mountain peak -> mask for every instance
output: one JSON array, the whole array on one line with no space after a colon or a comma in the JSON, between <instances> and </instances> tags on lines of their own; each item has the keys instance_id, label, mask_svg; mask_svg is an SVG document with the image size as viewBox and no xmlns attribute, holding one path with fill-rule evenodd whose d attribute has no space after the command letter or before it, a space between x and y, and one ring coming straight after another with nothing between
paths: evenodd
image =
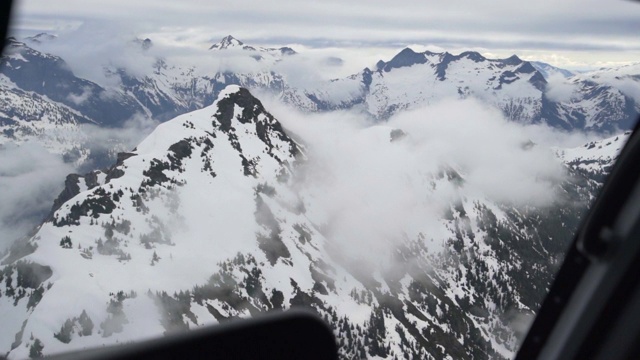
<instances>
[{"instance_id":1,"label":"mountain peak","mask_svg":"<svg viewBox=\"0 0 640 360\"><path fill-rule=\"evenodd\" d=\"M396 55L388 62L383 64L380 62L378 62L377 67L382 69L387 72L394 68L408 67L417 64L422 64L428 61L423 53L417 53L413 50L408 47L401 51Z\"/></svg>"},{"instance_id":2,"label":"mountain peak","mask_svg":"<svg viewBox=\"0 0 640 360\"><path fill-rule=\"evenodd\" d=\"M297 53L296 51L289 47L285 46L278 49L276 50L280 51L281 55L296 55Z\"/></svg>"},{"instance_id":3,"label":"mountain peak","mask_svg":"<svg viewBox=\"0 0 640 360\"><path fill-rule=\"evenodd\" d=\"M474 51L465 51L458 56L463 57L465 57L475 62L481 62L486 60L487 59L478 52Z\"/></svg>"},{"instance_id":4,"label":"mountain peak","mask_svg":"<svg viewBox=\"0 0 640 360\"><path fill-rule=\"evenodd\" d=\"M44 32L33 36L27 37L26 36L25 40L33 43L40 44L44 42L55 40L58 36Z\"/></svg>"},{"instance_id":5,"label":"mountain peak","mask_svg":"<svg viewBox=\"0 0 640 360\"><path fill-rule=\"evenodd\" d=\"M237 47L239 46L243 46L244 44L243 42L235 38L231 35L227 35L227 36L223 38L220 42L214 44L209 48L210 50L215 49L219 50Z\"/></svg>"},{"instance_id":6,"label":"mountain peak","mask_svg":"<svg viewBox=\"0 0 640 360\"><path fill-rule=\"evenodd\" d=\"M153 42L148 38L143 39L139 38L137 38L133 40L133 43L137 44L143 50L147 50L153 46Z\"/></svg>"},{"instance_id":7,"label":"mountain peak","mask_svg":"<svg viewBox=\"0 0 640 360\"><path fill-rule=\"evenodd\" d=\"M503 62L508 65L517 65L523 62L518 56L514 54L508 58L504 59Z\"/></svg>"}]
</instances>

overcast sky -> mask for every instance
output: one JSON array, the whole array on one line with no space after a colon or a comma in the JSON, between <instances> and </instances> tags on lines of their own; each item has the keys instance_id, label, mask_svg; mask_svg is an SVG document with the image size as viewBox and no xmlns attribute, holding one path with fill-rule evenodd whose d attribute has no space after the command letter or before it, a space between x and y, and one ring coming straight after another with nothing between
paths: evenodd
<instances>
[{"instance_id":1,"label":"overcast sky","mask_svg":"<svg viewBox=\"0 0 640 360\"><path fill-rule=\"evenodd\" d=\"M39 31L64 32L92 22L113 25L114 32L124 29L137 34L152 36L152 40L191 46L203 46L228 34L249 43L261 45L295 45L312 48L338 48L359 49L366 58L386 54L384 49L390 49L389 55L407 45L447 50L453 52L470 49L499 57L515 53L526 59L547 61L555 65L574 68L640 61L640 2L605 0L541 0L524 2L508 0L443 1L377 0L333 0L311 1L277 0L259 1L237 0L214 1L194 0L171 1L165 0L118 0L102 1L70 0L19 0L14 13L13 32L19 36Z\"/></svg>"}]
</instances>

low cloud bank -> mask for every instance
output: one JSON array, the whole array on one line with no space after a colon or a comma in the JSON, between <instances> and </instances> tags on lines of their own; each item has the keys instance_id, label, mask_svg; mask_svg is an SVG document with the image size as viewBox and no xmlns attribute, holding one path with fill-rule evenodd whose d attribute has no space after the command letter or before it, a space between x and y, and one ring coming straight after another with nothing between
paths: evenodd
<instances>
[{"instance_id":1,"label":"low cloud bank","mask_svg":"<svg viewBox=\"0 0 640 360\"><path fill-rule=\"evenodd\" d=\"M81 125L81 131L86 135L88 139L85 146L94 151L103 151L112 150L115 144L124 151L132 150L136 146L160 124L160 122L142 115L135 115L123 123L123 126L119 128L105 128L90 124L85 124Z\"/></svg>"},{"instance_id":2,"label":"low cloud bank","mask_svg":"<svg viewBox=\"0 0 640 360\"><path fill-rule=\"evenodd\" d=\"M545 94L551 100L557 102L570 102L572 98L576 95L579 89L576 85L559 73L555 73L547 79L547 86Z\"/></svg>"},{"instance_id":3,"label":"low cloud bank","mask_svg":"<svg viewBox=\"0 0 640 360\"><path fill-rule=\"evenodd\" d=\"M21 145L8 144L0 147L0 201L0 251L3 250L19 237L23 236L41 221L51 208L54 200L63 188L66 175L74 171L73 167L69 164L64 163L61 156L52 154L46 149L36 143L28 142Z\"/></svg>"},{"instance_id":4,"label":"low cloud bank","mask_svg":"<svg viewBox=\"0 0 640 360\"><path fill-rule=\"evenodd\" d=\"M426 236L436 238L446 233L439 220L450 206L464 199L483 199L520 206L548 206L554 202L557 185L566 175L564 168L547 145L534 144L531 139L553 133L547 128L522 126L505 120L500 112L473 100L447 100L434 105L398 114L385 123L373 124L356 114L347 112L311 115L297 113L293 110L268 101L267 106L291 133L295 134L305 143L309 160L299 186L314 202L313 221L324 225L328 236L345 252L360 258L373 256L379 260L381 254L388 254L403 237L413 238L426 229L431 232ZM449 181L441 177L452 170L460 174L463 182ZM565 135L557 134L556 143L567 141Z\"/></svg>"}]
</instances>

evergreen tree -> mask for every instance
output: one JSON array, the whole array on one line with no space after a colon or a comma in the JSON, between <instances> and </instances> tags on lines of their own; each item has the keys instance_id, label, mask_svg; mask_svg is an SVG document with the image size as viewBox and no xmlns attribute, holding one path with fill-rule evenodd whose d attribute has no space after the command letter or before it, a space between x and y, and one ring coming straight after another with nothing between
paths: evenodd
<instances>
[{"instance_id":1,"label":"evergreen tree","mask_svg":"<svg viewBox=\"0 0 640 360\"><path fill-rule=\"evenodd\" d=\"M63 325L58 333L54 333L54 337L60 341L66 344L68 344L71 340L71 335L73 331L73 322L69 319L67 319Z\"/></svg>"},{"instance_id":2,"label":"evergreen tree","mask_svg":"<svg viewBox=\"0 0 640 360\"><path fill-rule=\"evenodd\" d=\"M87 314L85 310L84 309L78 320L79 323L82 329L80 333L81 336L91 336L94 325L92 321L88 315Z\"/></svg>"},{"instance_id":3,"label":"evergreen tree","mask_svg":"<svg viewBox=\"0 0 640 360\"><path fill-rule=\"evenodd\" d=\"M72 244L71 238L68 236L64 236L60 241L60 246L63 248L67 249L71 249L73 245Z\"/></svg>"},{"instance_id":4,"label":"evergreen tree","mask_svg":"<svg viewBox=\"0 0 640 360\"><path fill-rule=\"evenodd\" d=\"M43 356L42 351L44 348L44 346L40 340L36 338L33 344L31 345L29 353L30 358L39 358Z\"/></svg>"}]
</instances>

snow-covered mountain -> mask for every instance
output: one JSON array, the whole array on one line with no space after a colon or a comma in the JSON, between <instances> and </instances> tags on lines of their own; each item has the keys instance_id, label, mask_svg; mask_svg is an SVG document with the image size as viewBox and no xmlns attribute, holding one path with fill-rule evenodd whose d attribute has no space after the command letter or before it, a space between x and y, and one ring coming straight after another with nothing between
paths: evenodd
<instances>
[{"instance_id":1,"label":"snow-covered mountain","mask_svg":"<svg viewBox=\"0 0 640 360\"><path fill-rule=\"evenodd\" d=\"M583 212L599 184L568 167L568 178L549 180L558 201L546 207L520 206L498 202L468 185L464 167L448 163L429 173L415 168L396 174L384 174L418 186L416 207L430 206L442 194L452 198L432 219L420 219L399 233L385 234L392 246L380 263L370 262L367 254L381 253L375 244L346 252L343 238L337 238L330 225L336 220L319 205L329 194L321 188L303 186L309 160L303 139L295 140L247 89L232 85L222 90L213 104L163 123L131 152L121 154L116 164L108 170L70 176L47 221L16 244L0 259L0 311L4 325L0 337L0 351L12 359L143 339L238 317L302 306L314 309L334 328L343 358L509 358L514 352L526 318L537 309ZM383 146L402 146L412 135L380 124L362 134ZM531 143L514 147L524 154L536 147ZM355 230L354 236L367 236L367 229Z\"/></svg>"},{"instance_id":2,"label":"snow-covered mountain","mask_svg":"<svg viewBox=\"0 0 640 360\"><path fill-rule=\"evenodd\" d=\"M547 93L547 99L554 99L558 102L552 106L548 107L550 115L558 117L562 123L572 124L573 128L580 128L592 130L604 130L614 134L622 130L628 130L632 129L638 118L640 99L640 65L636 64L577 74L561 82L552 84Z\"/></svg>"},{"instance_id":3,"label":"snow-covered mountain","mask_svg":"<svg viewBox=\"0 0 640 360\"><path fill-rule=\"evenodd\" d=\"M200 71L192 66L179 66L161 58L154 58L152 40L139 38L123 44L122 48L144 64L150 64L147 71L140 66L137 73L114 65L107 60L98 66L104 69L105 84L101 84L85 79L73 72L71 65L60 57L36 49L51 49L47 44L26 39L26 43L9 38L7 51L0 59L0 150L5 157L13 147L45 149L83 172L107 167L115 161L117 153L131 149L158 123L184 113L210 105L228 84L236 84L273 91L287 87L280 76L269 71L238 73ZM248 58L250 62L259 63L248 55L256 51L245 50L247 54L233 55ZM0 180L4 182L12 170L3 169ZM0 215L0 222L10 221L6 216ZM49 180L63 184L65 178ZM43 35L36 38L57 42ZM260 61L260 69L268 66L265 61ZM47 214L34 214L34 219ZM34 186L43 180L34 179ZM211 51L210 55L214 60L217 56ZM18 189L7 189L6 194Z\"/></svg>"},{"instance_id":4,"label":"snow-covered mountain","mask_svg":"<svg viewBox=\"0 0 640 360\"><path fill-rule=\"evenodd\" d=\"M229 35L225 37L222 40L217 43L215 43L209 48L210 50L214 49L221 50L230 48L234 48L238 47L242 48L245 44L241 41L236 39L233 36Z\"/></svg>"},{"instance_id":5,"label":"snow-covered mountain","mask_svg":"<svg viewBox=\"0 0 640 360\"><path fill-rule=\"evenodd\" d=\"M409 48L405 48L388 62L379 61L375 70L366 69L360 73L345 79L332 82L313 94L319 103L325 103L330 107L347 107L361 104L367 112L380 119L384 119L402 110L424 106L448 98L460 98L475 96L490 104L501 108L509 118L522 122L532 122L541 107L540 94L544 87L545 80L530 64L521 60L515 56L502 60L490 60L475 52L467 52L457 55L430 52L418 53ZM335 93L340 94L348 93L347 97L335 99Z\"/></svg>"},{"instance_id":6,"label":"snow-covered mountain","mask_svg":"<svg viewBox=\"0 0 640 360\"><path fill-rule=\"evenodd\" d=\"M20 144L26 141L35 140L54 153L68 156L71 161L83 161L89 154L82 147L83 135L79 133L78 124L92 122L90 120L74 109L60 103L54 102L46 97L33 92L24 91L12 85L6 77L0 75L0 127L0 144L13 143Z\"/></svg>"},{"instance_id":7,"label":"snow-covered mountain","mask_svg":"<svg viewBox=\"0 0 640 360\"><path fill-rule=\"evenodd\" d=\"M37 233L53 232L49 236L62 237L54 243L30 238L23 248L36 250L29 256L42 267L31 264L27 268L36 271L26 284L22 270L17 270L24 262L15 263L15 249L3 260L13 264L3 269L3 277L7 282L1 297L4 329L25 326L25 334L43 331L59 319L36 319L33 312L45 314L48 306L57 307L55 298L71 291L88 295L68 304L65 314L73 326L79 326L73 314L78 305L86 310L85 318L95 320L95 330L83 330L84 336L77 342L95 345L114 334L109 343L128 338L161 334L163 330L156 315L121 334L123 323L138 323L129 313L126 320L121 310L127 312L128 304L144 300L137 305L148 310L136 314L140 320L157 312L154 300L145 296L147 290L170 293L204 283L220 267L217 263L247 250L261 226L253 220L263 215L265 225L273 225L267 215L253 214L258 210L268 213L268 204L258 204L263 195L255 192L263 181L268 193L267 181L277 186L278 180L288 177L295 157L300 151L297 145L284 134L280 126L245 89L230 88L215 105L183 116L162 125L132 153L121 157L118 165L106 173L96 172L83 177L70 177L66 189L56 207L60 207ZM109 302L109 294L101 294L100 287L113 287L114 301L120 301L119 291L126 289L126 297L131 297L129 271L138 272L135 268L157 270L156 274L165 280L153 284L153 279L141 277L135 291L140 293L139 300L129 301L123 309L103 307L102 300ZM41 254L50 260L34 258L47 247L44 243L50 243L56 252L63 249L59 263L51 263L55 256ZM70 264L81 259L80 266L90 265L82 275ZM13 297L17 304L26 296L32 299L29 305L13 308ZM102 227L100 216L114 219L114 227ZM28 350L21 346L13 350L19 358L28 356ZM98 238L79 236L84 227L87 235L99 228ZM97 322L105 310L114 316L106 322ZM271 246L272 239L267 228L263 246ZM42 296L41 302L35 300L38 295L23 292L30 287ZM3 337L2 348L9 348L13 340ZM65 349L65 339L50 348ZM33 323L23 322L30 311ZM120 276L113 272L114 265L120 268ZM209 209L207 204L217 204L217 210ZM201 254L200 258L192 256L194 249ZM56 287L46 288L45 279ZM199 323L213 322L213 319L201 319ZM219 228L222 232L211 232L211 228ZM247 214L255 225L249 226ZM182 251L175 246L182 242Z\"/></svg>"},{"instance_id":8,"label":"snow-covered mountain","mask_svg":"<svg viewBox=\"0 0 640 360\"><path fill-rule=\"evenodd\" d=\"M117 70L127 91L134 93L139 102L150 108L152 116L175 114L209 104L226 85L235 84L254 90L268 91L284 102L303 110L312 112L351 109L359 110L378 120L384 120L401 111L425 106L450 98L475 98L500 109L508 119L522 123L543 123L565 130L584 130L613 133L631 128L640 110L639 80L640 72L637 67L629 66L623 70L607 69L605 75L595 72L576 75L547 64L524 61L514 55L505 59L488 59L476 52L464 52L459 54L424 52L420 54L407 47L388 61L379 60L374 70L367 68L349 77L320 82L303 88L293 87L286 75L274 71L269 67L296 52L288 47L269 48L247 45L229 35L210 47L216 57L220 54L251 57L261 65L252 70L222 70L210 75L197 75L197 71L168 64L163 59L158 59L156 71L142 78L129 76L125 69ZM570 88L569 94L546 81L552 72L563 74ZM617 76L617 71L624 71L624 77Z\"/></svg>"},{"instance_id":9,"label":"snow-covered mountain","mask_svg":"<svg viewBox=\"0 0 640 360\"><path fill-rule=\"evenodd\" d=\"M597 141L592 141L578 147L565 149L555 149L557 156L572 169L585 173L590 178L596 180L602 183L611 170L617 159L618 155L631 134L631 130L621 134Z\"/></svg>"},{"instance_id":10,"label":"snow-covered mountain","mask_svg":"<svg viewBox=\"0 0 640 360\"><path fill-rule=\"evenodd\" d=\"M473 97L500 109L508 119L521 123L544 123L557 128L568 130L588 130L602 132L614 132L632 128L640 111L640 104L635 91L632 95L626 88L638 89L638 69L630 66L626 71L628 75L624 83L602 82L594 81L589 74L581 74L568 79L576 88L569 97L551 96L550 87L545 77L532 63L522 60L515 55L506 59L488 59L476 52L464 52L458 55L429 52L418 53L407 47L388 62L379 61L374 71L367 68L358 74L323 85L312 91L307 91L307 95L317 106L313 109L359 108L379 119L385 119L400 111L425 106L449 98L462 98Z\"/></svg>"}]
</instances>

